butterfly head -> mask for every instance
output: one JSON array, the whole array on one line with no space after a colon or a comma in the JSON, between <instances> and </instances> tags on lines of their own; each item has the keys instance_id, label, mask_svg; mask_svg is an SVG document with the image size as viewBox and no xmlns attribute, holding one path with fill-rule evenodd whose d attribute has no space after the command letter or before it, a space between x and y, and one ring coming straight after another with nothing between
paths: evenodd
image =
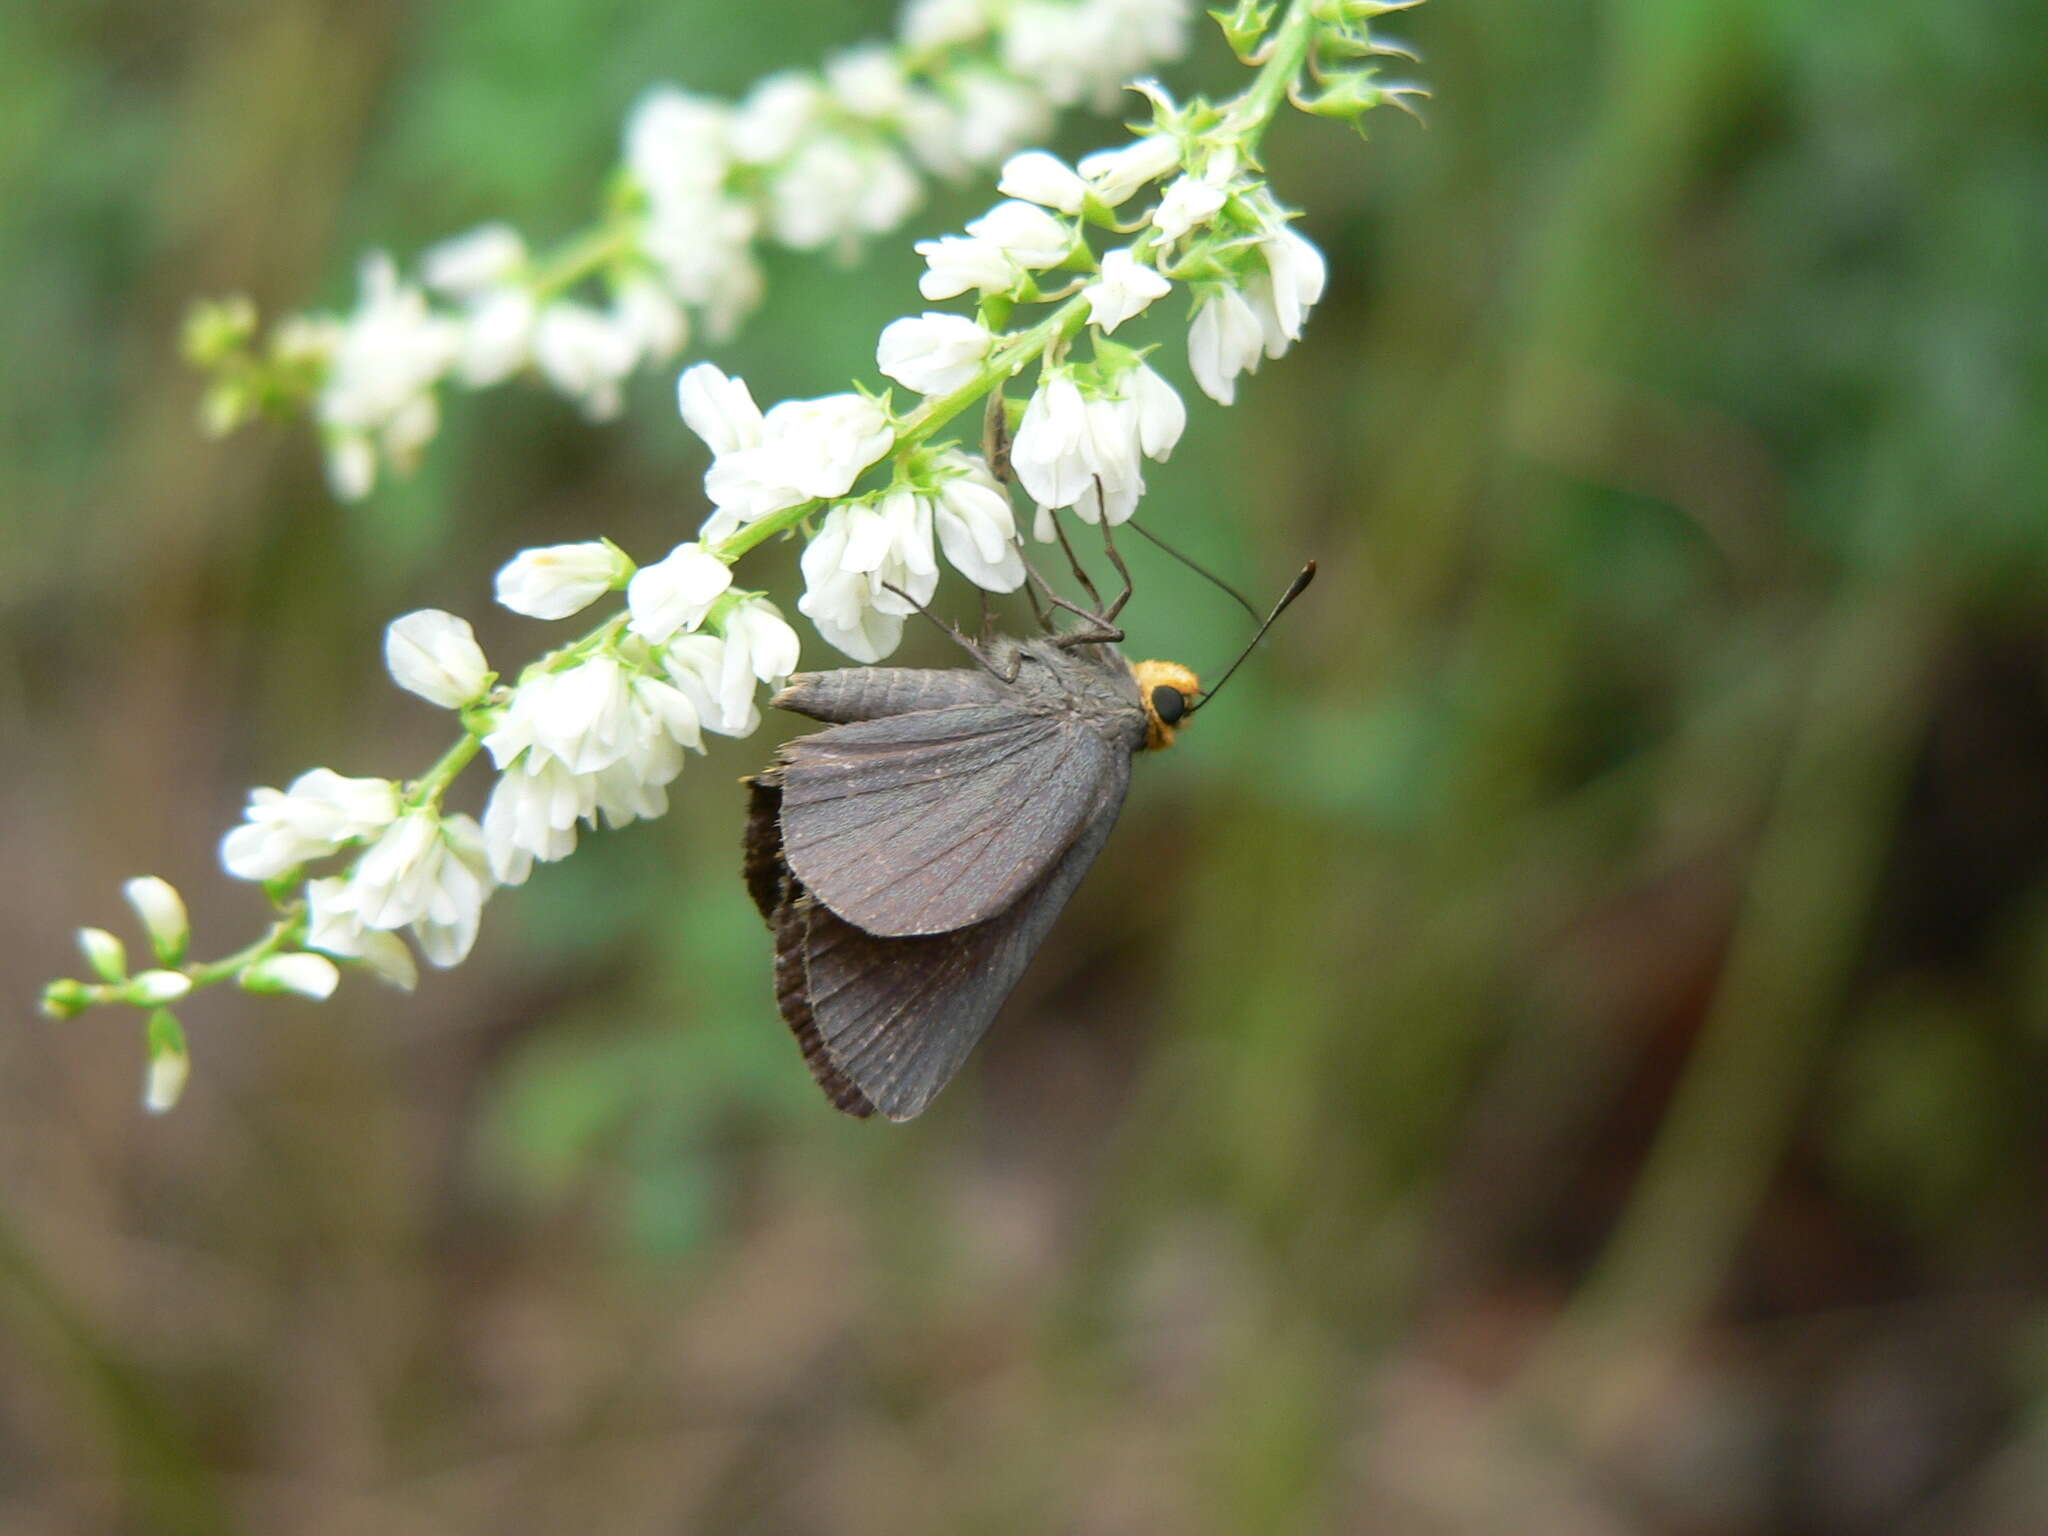
<instances>
[{"instance_id":1,"label":"butterfly head","mask_svg":"<svg viewBox=\"0 0 2048 1536\"><path fill-rule=\"evenodd\" d=\"M1174 742L1177 728L1200 693L1199 681L1193 672L1181 664L1165 661L1148 660L1135 663L1132 668L1146 715L1146 750L1169 748Z\"/></svg>"}]
</instances>

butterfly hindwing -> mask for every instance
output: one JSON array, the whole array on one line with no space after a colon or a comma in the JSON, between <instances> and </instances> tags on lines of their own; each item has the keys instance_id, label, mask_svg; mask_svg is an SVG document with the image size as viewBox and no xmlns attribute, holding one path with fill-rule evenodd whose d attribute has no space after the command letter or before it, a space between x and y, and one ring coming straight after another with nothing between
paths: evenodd
<instances>
[{"instance_id":1,"label":"butterfly hindwing","mask_svg":"<svg viewBox=\"0 0 2048 1536\"><path fill-rule=\"evenodd\" d=\"M1119 759L1090 808L1085 828L1047 872L1004 911L980 923L946 933L907 937L876 936L845 921L816 899L777 857L774 844L781 791L768 774L756 781L748 838L749 881L758 899L771 892L777 1001L821 1087L836 1106L861 1117L877 1111L898 1122L918 1115L954 1074L988 1027L1113 829L1128 782L1128 761Z\"/></svg>"}]
</instances>

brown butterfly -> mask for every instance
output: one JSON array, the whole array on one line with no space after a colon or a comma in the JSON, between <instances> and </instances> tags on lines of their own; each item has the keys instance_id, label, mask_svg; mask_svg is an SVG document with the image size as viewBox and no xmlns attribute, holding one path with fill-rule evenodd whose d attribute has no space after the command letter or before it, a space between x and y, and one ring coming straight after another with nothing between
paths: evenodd
<instances>
[{"instance_id":1,"label":"brown butterfly","mask_svg":"<svg viewBox=\"0 0 2048 1536\"><path fill-rule=\"evenodd\" d=\"M918 1115L955 1073L986 1030L1109 836L1124 800L1135 756L1170 746L1182 721L1209 699L1190 670L1170 661L1127 662L1113 642L1122 635L1098 615L1098 629L1029 639L961 640L979 665L956 669L855 668L793 677L774 705L829 723L829 728L785 743L768 769L753 777L743 865L749 890L775 938L775 997L819 1085L840 1110L902 1121ZM1251 645L1314 576L1311 563L1267 618Z\"/></svg>"}]
</instances>

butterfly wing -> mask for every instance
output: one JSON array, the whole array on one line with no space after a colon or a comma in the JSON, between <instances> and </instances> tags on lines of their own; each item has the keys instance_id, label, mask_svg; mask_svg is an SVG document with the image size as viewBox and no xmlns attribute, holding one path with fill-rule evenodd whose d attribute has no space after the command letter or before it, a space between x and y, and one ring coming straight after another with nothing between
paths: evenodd
<instances>
[{"instance_id":1,"label":"butterfly wing","mask_svg":"<svg viewBox=\"0 0 2048 1536\"><path fill-rule=\"evenodd\" d=\"M859 929L881 938L944 934L983 922L1006 910L1048 873L1079 836L1112 779L1127 779L1129 753L1069 712L973 704L843 724L784 744L774 773L781 788L781 854L795 878L824 906Z\"/></svg>"},{"instance_id":2,"label":"butterfly wing","mask_svg":"<svg viewBox=\"0 0 2048 1536\"><path fill-rule=\"evenodd\" d=\"M1117 757L1094 789L1080 834L1007 909L986 920L951 932L907 937L876 936L846 921L817 899L782 860L778 827L784 810L783 791L768 774L753 782L754 804L747 836L748 882L776 937L776 1000L820 1086L839 1109L864 1117L877 1111L898 1122L917 1116L955 1073L986 1030L1113 829L1128 785L1128 757Z\"/></svg>"}]
</instances>

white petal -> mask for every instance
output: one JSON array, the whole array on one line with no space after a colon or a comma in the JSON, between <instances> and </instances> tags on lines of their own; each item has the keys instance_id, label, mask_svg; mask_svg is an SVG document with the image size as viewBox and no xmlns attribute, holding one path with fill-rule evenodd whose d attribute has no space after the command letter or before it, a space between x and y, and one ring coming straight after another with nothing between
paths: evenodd
<instances>
[{"instance_id":1,"label":"white petal","mask_svg":"<svg viewBox=\"0 0 2048 1536\"><path fill-rule=\"evenodd\" d=\"M712 604L731 586L730 568L696 543L683 543L661 561L638 570L628 584L629 628L656 645L662 644L679 631L698 629Z\"/></svg>"},{"instance_id":2,"label":"white petal","mask_svg":"<svg viewBox=\"0 0 2048 1536\"><path fill-rule=\"evenodd\" d=\"M1071 167L1045 151L1034 150L1011 157L1002 167L998 190L1006 196L1054 208L1068 215L1080 214L1088 190L1087 185Z\"/></svg>"},{"instance_id":3,"label":"white petal","mask_svg":"<svg viewBox=\"0 0 2048 1536\"><path fill-rule=\"evenodd\" d=\"M743 379L730 378L712 364L702 362L684 371L678 382L679 407L686 425L720 456L759 444L763 418Z\"/></svg>"}]
</instances>

